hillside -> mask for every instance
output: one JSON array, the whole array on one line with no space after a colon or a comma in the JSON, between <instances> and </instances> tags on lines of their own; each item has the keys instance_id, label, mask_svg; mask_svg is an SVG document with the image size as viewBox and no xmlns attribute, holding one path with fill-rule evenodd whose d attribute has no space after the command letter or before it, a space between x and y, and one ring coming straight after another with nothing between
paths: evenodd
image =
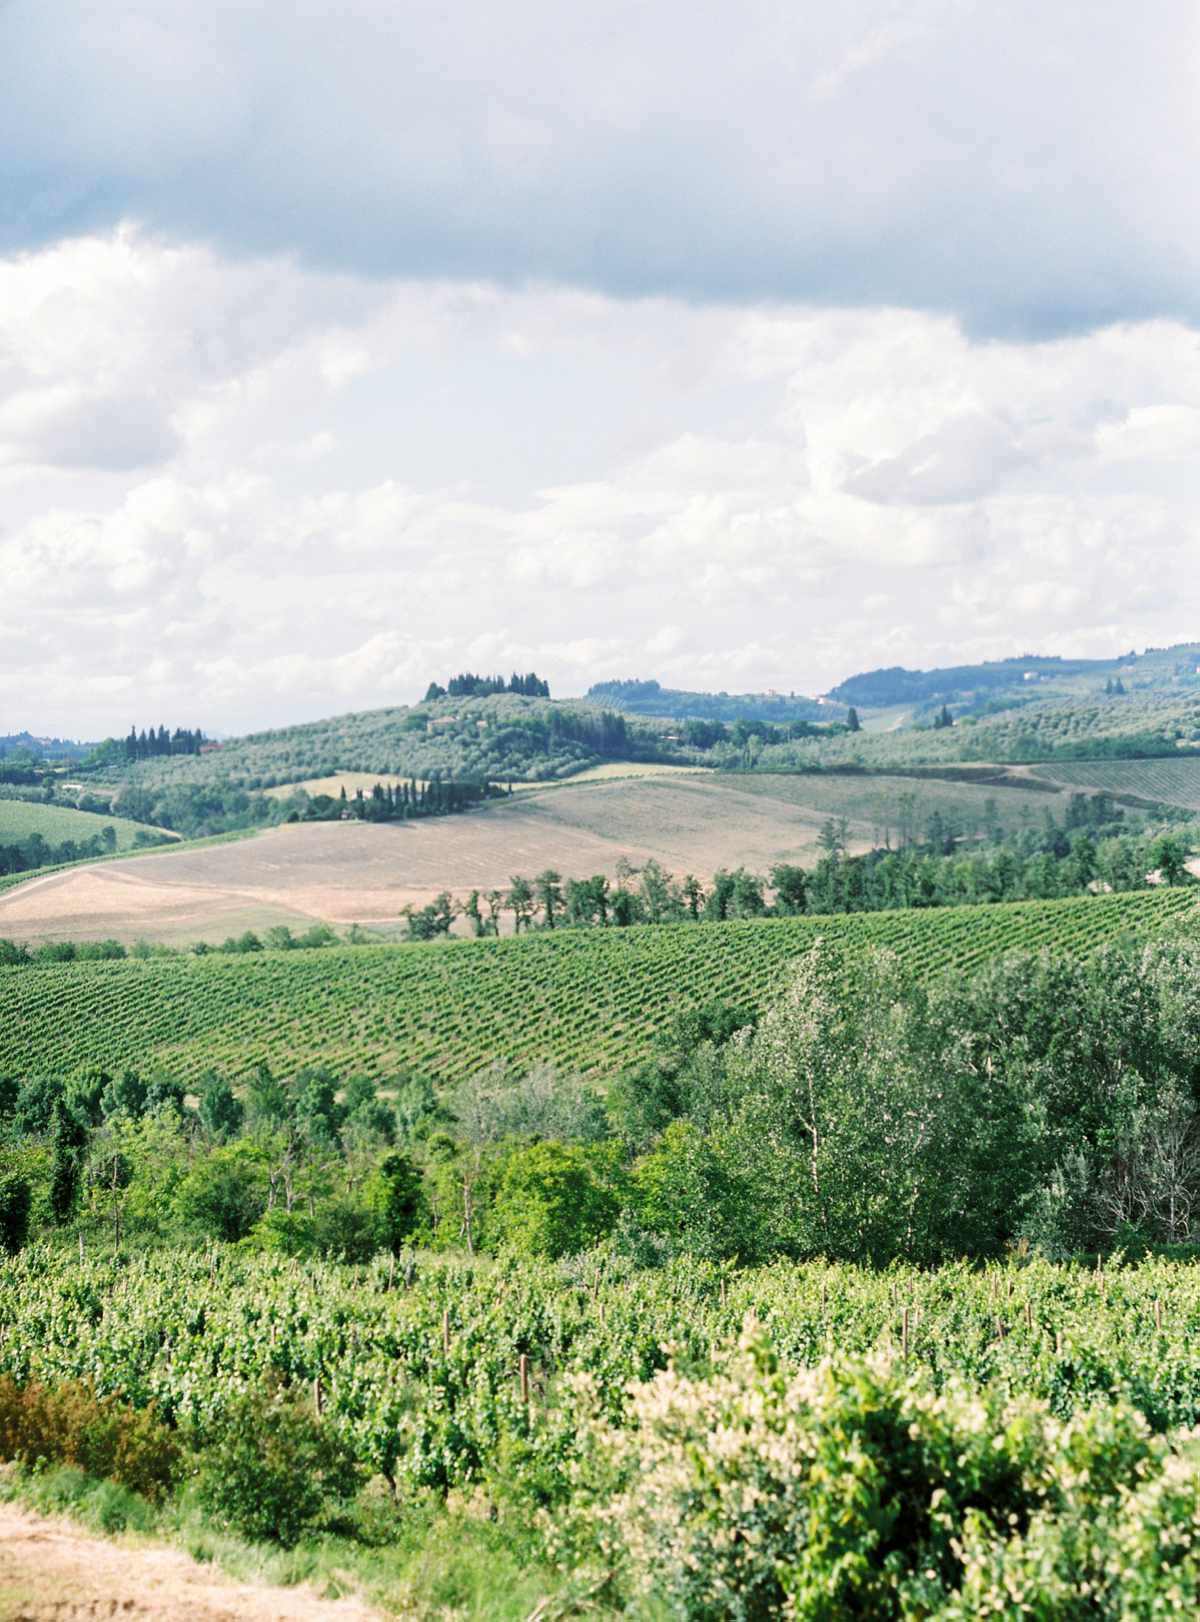
<instances>
[{"instance_id":1,"label":"hillside","mask_svg":"<svg viewBox=\"0 0 1200 1622\"><path fill-rule=\"evenodd\" d=\"M131 849L138 831L135 825L128 821L58 805L16 799L0 798L0 845L19 845L38 834L50 847L58 847L69 841L77 845L94 837L104 840L104 830L111 827L117 851Z\"/></svg>"},{"instance_id":2,"label":"hillside","mask_svg":"<svg viewBox=\"0 0 1200 1622\"><path fill-rule=\"evenodd\" d=\"M839 772L780 775L609 765L551 786L531 785L464 815L406 823L304 822L276 827L257 837L161 850L152 856L66 871L0 895L0 936L36 944L48 940L152 940L188 946L201 939L216 945L230 934L321 922L342 931L355 923L388 937L404 929L403 907L423 907L445 889L464 902L471 891L507 890L514 873L530 877L549 867L572 879L615 874L622 859L639 869L651 858L678 879L691 872L709 890L717 870L743 867L766 876L777 861L816 867L823 823L844 818L849 853L925 837L931 826L954 830L972 845L994 828L1012 841L1043 826L1048 815L1061 827L1068 815L1070 790L1016 771L983 774L981 781ZM1161 770L1192 776L1200 796L1200 760L1162 762Z\"/></svg>"},{"instance_id":3,"label":"hillside","mask_svg":"<svg viewBox=\"0 0 1200 1622\"><path fill-rule=\"evenodd\" d=\"M818 722L845 719L845 706L791 693L787 695L775 693L748 694L710 693L662 688L656 680L614 680L591 685L586 695L586 702L611 707L627 715L640 715L681 720L696 718L732 723L740 719L755 719L776 722L799 720Z\"/></svg>"},{"instance_id":4,"label":"hillside","mask_svg":"<svg viewBox=\"0 0 1200 1622\"><path fill-rule=\"evenodd\" d=\"M1064 659L1059 656L1025 655L1007 659L924 671L893 667L853 675L830 690L829 696L860 708L875 709L947 702L979 709L1055 699L1088 702L1120 683L1128 696L1162 695L1181 690L1200 690L1200 644L1186 643L1163 649L1146 649L1140 657L1135 652L1109 659Z\"/></svg>"},{"instance_id":5,"label":"hillside","mask_svg":"<svg viewBox=\"0 0 1200 1622\"><path fill-rule=\"evenodd\" d=\"M408 707L388 708L257 733L224 743L200 755L171 755L133 762L118 758L92 768L95 781L129 784L146 793L224 781L252 791L350 771L424 780L436 775L459 781L544 781L564 777L602 759L654 759L664 728L628 725L620 715L580 702L559 702L510 694L495 694L482 697L433 699Z\"/></svg>"},{"instance_id":6,"label":"hillside","mask_svg":"<svg viewBox=\"0 0 1200 1622\"><path fill-rule=\"evenodd\" d=\"M440 689L419 704L362 712L248 735L193 752L128 759L125 740L110 740L82 763L52 775L57 801L198 838L322 814L302 799L290 805L285 791L343 782L408 781L512 785L563 783L610 764L708 767L728 773L763 775L853 771L883 775L961 766L1016 766L1184 758L1200 749L1200 645L1188 644L1110 661L1073 661L1042 657L922 672L897 668L851 676L828 702L775 694L707 694L663 688L655 681L615 681L594 685L584 700L557 700L510 691L447 695ZM1133 799L1192 810L1192 801L1136 793ZM24 771L29 795L41 798L44 773ZM844 721L850 700L856 704L861 731Z\"/></svg>"},{"instance_id":7,"label":"hillside","mask_svg":"<svg viewBox=\"0 0 1200 1622\"><path fill-rule=\"evenodd\" d=\"M1007 948L1049 946L1080 954L1109 939L1149 936L1196 915L1195 897L1185 889L938 911L738 922L707 926L547 932L512 939L447 942L436 946L366 947L239 957L190 957L0 969L0 1075L66 1074L85 1067L162 1069L190 1083L211 1067L242 1078L262 1059L286 1076L305 1063L323 1063L342 1078L361 1070L383 1079L408 1066L454 1080L502 1055L522 1067L544 1058L591 1072L612 1072L644 1058L673 1011L718 999L761 1009L790 962L819 936L838 943L883 943L926 978L973 967Z\"/></svg>"}]
</instances>

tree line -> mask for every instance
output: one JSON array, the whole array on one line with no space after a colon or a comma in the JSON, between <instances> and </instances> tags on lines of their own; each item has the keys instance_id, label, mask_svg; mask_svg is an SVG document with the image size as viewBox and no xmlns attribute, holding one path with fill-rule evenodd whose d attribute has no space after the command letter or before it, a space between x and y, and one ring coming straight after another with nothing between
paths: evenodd
<instances>
[{"instance_id":1,"label":"tree line","mask_svg":"<svg viewBox=\"0 0 1200 1622\"><path fill-rule=\"evenodd\" d=\"M486 677L468 673L462 673L450 679L445 688L431 681L424 696L424 702L431 702L447 697L479 698L506 693L535 698L549 699L551 695L548 681L542 680L533 671L523 675L513 672L507 684L502 676Z\"/></svg>"},{"instance_id":2,"label":"tree line","mask_svg":"<svg viewBox=\"0 0 1200 1622\"><path fill-rule=\"evenodd\" d=\"M0 875L10 875L112 854L116 851L116 830L110 823L97 833L79 841L65 840L54 846L36 831L21 841L8 845L0 845Z\"/></svg>"},{"instance_id":3,"label":"tree line","mask_svg":"<svg viewBox=\"0 0 1200 1622\"><path fill-rule=\"evenodd\" d=\"M489 799L498 798L512 792L490 782L456 782L436 775L425 782L412 781L391 785L375 784L368 796L360 789L349 798L343 785L339 801L321 795L311 802L317 817L348 815L359 820L378 822L405 820L461 813Z\"/></svg>"},{"instance_id":4,"label":"tree line","mask_svg":"<svg viewBox=\"0 0 1200 1622\"><path fill-rule=\"evenodd\" d=\"M124 755L127 760L139 760L174 755L198 755L205 740L204 734L200 730L176 729L172 735L164 726L160 726L156 732L154 728L138 733L136 727L132 727L124 742Z\"/></svg>"},{"instance_id":5,"label":"tree line","mask_svg":"<svg viewBox=\"0 0 1200 1622\"><path fill-rule=\"evenodd\" d=\"M474 936L498 936L503 916L510 915L514 933L551 929L724 922L728 920L966 905L1145 889L1154 881L1178 885L1195 882L1186 864L1193 848L1188 831L1096 836L1095 814L1082 794L1069 810L1065 829L1050 822L1009 842L998 831L982 848L960 852L956 831L935 811L921 837L901 849L877 848L860 857L847 854L847 824L828 819L820 833L821 856L813 868L777 862L766 877L745 870L719 871L708 885L689 873L679 880L652 858L639 869L621 858L613 881L605 874L566 880L558 870L546 869L531 879L514 874L507 889L472 890L464 903L445 890L424 908L404 908L410 940L431 940L448 934L460 917Z\"/></svg>"}]
</instances>

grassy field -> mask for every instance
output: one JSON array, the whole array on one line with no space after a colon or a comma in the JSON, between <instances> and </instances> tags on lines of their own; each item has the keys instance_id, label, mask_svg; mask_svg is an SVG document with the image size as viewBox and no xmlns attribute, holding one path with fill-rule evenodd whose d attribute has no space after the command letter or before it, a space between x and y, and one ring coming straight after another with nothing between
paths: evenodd
<instances>
[{"instance_id":1,"label":"grassy field","mask_svg":"<svg viewBox=\"0 0 1200 1622\"><path fill-rule=\"evenodd\" d=\"M137 825L127 820L58 806L13 799L0 799L0 844L18 844L37 832L53 847L69 840L78 843L102 832L107 825L115 828L118 850L132 848Z\"/></svg>"},{"instance_id":2,"label":"grassy field","mask_svg":"<svg viewBox=\"0 0 1200 1622\"><path fill-rule=\"evenodd\" d=\"M1196 913L1195 896L1185 889L970 908L604 931L562 931L506 940L452 941L432 946L368 947L236 957L195 957L0 970L0 1074L68 1073L82 1067L165 1069L187 1081L214 1067L238 1078L263 1059L284 1075L318 1060L342 1076L361 1070L383 1077L406 1064L453 1080L502 1055L521 1066L543 1059L602 1073L643 1059L674 1010L720 998L760 1008L779 985L788 964L820 935L840 943L883 943L926 977L971 969L1002 950L1048 946L1083 954L1105 940L1152 935Z\"/></svg>"}]
</instances>

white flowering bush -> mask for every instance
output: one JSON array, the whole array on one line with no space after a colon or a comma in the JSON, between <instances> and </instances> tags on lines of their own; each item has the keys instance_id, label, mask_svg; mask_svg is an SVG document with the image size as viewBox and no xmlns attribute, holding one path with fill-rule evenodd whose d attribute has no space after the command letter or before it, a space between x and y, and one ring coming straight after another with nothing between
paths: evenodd
<instances>
[{"instance_id":1,"label":"white flowering bush","mask_svg":"<svg viewBox=\"0 0 1200 1622\"><path fill-rule=\"evenodd\" d=\"M1200 1487L1195 1469L1120 1402L1057 1422L1044 1405L953 1385L937 1393L927 1378L888 1361L829 1361L791 1374L782 1369L761 1330L750 1322L734 1355L714 1374L693 1380L672 1367L631 1388L630 1424L618 1428L594 1414L573 1505L575 1562L586 1524L594 1555L634 1612L651 1610L701 1622L794 1618L810 1622L914 1618L947 1621L979 1617L1081 1619L1200 1615Z\"/></svg>"}]
</instances>

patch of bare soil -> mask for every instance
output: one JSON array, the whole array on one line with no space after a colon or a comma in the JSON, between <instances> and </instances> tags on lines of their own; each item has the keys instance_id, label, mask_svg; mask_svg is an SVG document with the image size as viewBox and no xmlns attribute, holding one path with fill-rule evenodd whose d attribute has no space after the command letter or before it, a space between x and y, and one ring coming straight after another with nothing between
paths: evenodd
<instances>
[{"instance_id":1,"label":"patch of bare soil","mask_svg":"<svg viewBox=\"0 0 1200 1622\"><path fill-rule=\"evenodd\" d=\"M262 1588L236 1582L174 1548L90 1539L67 1522L43 1519L12 1504L0 1504L0 1622L96 1622L102 1618L118 1618L133 1622L371 1622L380 1615L356 1599L324 1600L307 1587Z\"/></svg>"},{"instance_id":2,"label":"patch of bare soil","mask_svg":"<svg viewBox=\"0 0 1200 1622\"><path fill-rule=\"evenodd\" d=\"M637 868L652 856L678 877L688 871L707 884L718 868L743 865L763 873L774 862L814 852L819 817L783 798L742 792L734 783L684 774L598 781L527 793L469 814L410 823L373 824L356 821L286 825L250 839L196 849L163 850L30 880L0 894L0 935L30 942L111 938L187 944L282 924L301 929L314 922L400 932L404 905L424 906L442 889L461 899L473 888L507 890L515 873L530 878L550 867L566 877L613 876L622 855Z\"/></svg>"}]
</instances>

